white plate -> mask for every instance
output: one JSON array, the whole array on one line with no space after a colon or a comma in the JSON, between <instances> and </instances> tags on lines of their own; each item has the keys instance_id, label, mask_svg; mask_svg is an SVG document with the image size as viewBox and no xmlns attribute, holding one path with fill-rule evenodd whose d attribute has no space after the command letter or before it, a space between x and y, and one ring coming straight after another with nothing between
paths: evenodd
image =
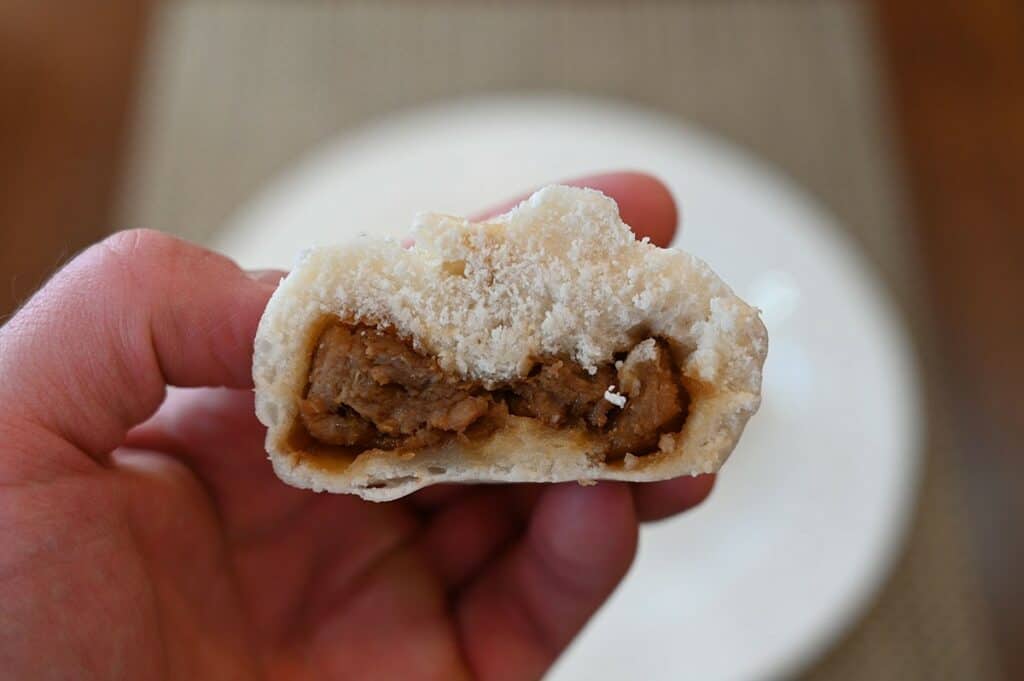
<instances>
[{"instance_id":1,"label":"white plate","mask_svg":"<svg viewBox=\"0 0 1024 681\"><path fill-rule=\"evenodd\" d=\"M790 675L823 651L862 610L890 566L905 528L917 481L920 427L917 382L905 332L871 269L830 217L778 173L722 142L670 119L609 102L554 95L509 96L457 101L393 117L335 141L277 181L238 216L217 245L247 266L288 266L301 246L342 240L359 230L401 236L415 211L430 209L465 215L541 183L604 169L636 168L652 171L666 181L681 204L685 227L676 243L708 261L743 297L762 308L770 336L764 404L727 465L709 502L695 511L643 530L639 558L624 584L557 665L553 679L765 679Z\"/></svg>"}]
</instances>

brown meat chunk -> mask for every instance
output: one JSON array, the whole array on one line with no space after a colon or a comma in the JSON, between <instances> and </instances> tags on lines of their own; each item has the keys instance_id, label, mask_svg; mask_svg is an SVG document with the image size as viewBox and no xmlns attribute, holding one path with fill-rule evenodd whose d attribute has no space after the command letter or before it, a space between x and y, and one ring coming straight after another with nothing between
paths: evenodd
<instances>
[{"instance_id":1,"label":"brown meat chunk","mask_svg":"<svg viewBox=\"0 0 1024 681\"><path fill-rule=\"evenodd\" d=\"M609 366L600 367L596 374L591 375L578 365L569 361L555 360L550 363L538 365L528 378L510 385L510 411L515 415L536 417L546 424L557 427L584 420L591 426L601 427L606 424L608 414L615 406L603 398L606 388L615 383L615 371Z\"/></svg>"},{"instance_id":2,"label":"brown meat chunk","mask_svg":"<svg viewBox=\"0 0 1024 681\"><path fill-rule=\"evenodd\" d=\"M632 350L618 372L619 384L627 396L627 403L608 431L608 447L605 458L619 458L627 453L640 454L656 449L661 433L679 431L685 416L688 399L677 376L667 346L650 339L638 345Z\"/></svg>"},{"instance_id":3,"label":"brown meat chunk","mask_svg":"<svg viewBox=\"0 0 1024 681\"><path fill-rule=\"evenodd\" d=\"M418 435L422 440L425 430L461 432L489 410L491 401L487 393L477 387L474 395L472 385L445 375L433 359L420 354L392 334L369 328L337 324L328 328L321 336L314 357L308 392L299 414L311 435L330 444L366 446L367 440L382 448L394 448L403 436ZM374 431L367 437L364 426Z\"/></svg>"},{"instance_id":4,"label":"brown meat chunk","mask_svg":"<svg viewBox=\"0 0 1024 681\"><path fill-rule=\"evenodd\" d=\"M539 359L530 375L509 381L491 393L479 383L444 374L435 359L420 353L391 331L339 323L329 326L320 337L313 358L307 393L300 407L300 419L310 435L323 443L351 447L390 449L397 447L413 448L433 445L452 437L476 437L493 431L507 413L535 418L552 427L579 427L602 433L607 443L606 457L617 458L628 452L638 455L654 450L661 433L681 428L689 399L679 380L666 344L650 338L634 347L618 369L608 364L591 374L567 358ZM616 383L628 399L622 409L605 399L605 391Z\"/></svg>"},{"instance_id":5,"label":"brown meat chunk","mask_svg":"<svg viewBox=\"0 0 1024 681\"><path fill-rule=\"evenodd\" d=\"M309 434L317 440L329 444L348 446L371 446L376 440L378 432L372 423L354 413L346 407L341 406L334 409L320 398L313 396L300 403L300 416Z\"/></svg>"}]
</instances>

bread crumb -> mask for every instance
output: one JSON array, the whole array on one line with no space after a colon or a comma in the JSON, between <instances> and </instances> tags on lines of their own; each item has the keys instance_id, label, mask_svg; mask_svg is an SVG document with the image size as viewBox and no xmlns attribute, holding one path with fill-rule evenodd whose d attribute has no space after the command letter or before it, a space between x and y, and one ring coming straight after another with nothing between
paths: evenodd
<instances>
[{"instance_id":1,"label":"bread crumb","mask_svg":"<svg viewBox=\"0 0 1024 681\"><path fill-rule=\"evenodd\" d=\"M623 466L625 470L632 470L636 468L639 462L639 457L635 456L630 453L625 453L623 460Z\"/></svg>"},{"instance_id":2,"label":"bread crumb","mask_svg":"<svg viewBox=\"0 0 1024 681\"><path fill-rule=\"evenodd\" d=\"M577 481L579 486L584 487L597 485L597 481L590 479L579 479Z\"/></svg>"},{"instance_id":3,"label":"bread crumb","mask_svg":"<svg viewBox=\"0 0 1024 681\"><path fill-rule=\"evenodd\" d=\"M603 397L607 401L620 408L624 408L627 401L626 396L620 394L615 391L616 386L611 384L605 392Z\"/></svg>"}]
</instances>

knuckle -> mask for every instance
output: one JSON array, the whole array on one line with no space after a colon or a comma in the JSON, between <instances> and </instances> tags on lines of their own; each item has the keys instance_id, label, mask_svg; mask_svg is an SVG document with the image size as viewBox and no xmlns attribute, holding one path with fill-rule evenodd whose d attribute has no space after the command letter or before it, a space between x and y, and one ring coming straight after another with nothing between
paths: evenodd
<instances>
[{"instance_id":1,"label":"knuckle","mask_svg":"<svg viewBox=\"0 0 1024 681\"><path fill-rule=\"evenodd\" d=\"M88 268L100 277L117 276L146 288L165 285L181 276L186 276L204 256L204 250L168 234L153 229L131 229L112 234L94 246L96 256L88 259Z\"/></svg>"},{"instance_id":2,"label":"knuckle","mask_svg":"<svg viewBox=\"0 0 1024 681\"><path fill-rule=\"evenodd\" d=\"M172 236L150 229L132 229L115 233L90 247L69 263L54 281L63 296L71 293L88 298L98 295L113 297L132 291L136 297L159 286L165 278L163 272L175 269L175 262L186 256L188 245Z\"/></svg>"},{"instance_id":3,"label":"knuckle","mask_svg":"<svg viewBox=\"0 0 1024 681\"><path fill-rule=\"evenodd\" d=\"M149 229L132 229L114 233L98 245L110 257L119 262L131 272L148 276L161 272L181 278L187 278L196 273L215 271L219 272L238 271L237 265L222 255L160 231Z\"/></svg>"},{"instance_id":4,"label":"knuckle","mask_svg":"<svg viewBox=\"0 0 1024 681\"><path fill-rule=\"evenodd\" d=\"M118 232L100 242L99 247L108 255L118 259L125 259L130 261L147 260L157 257L166 257L182 250L185 244L178 239L156 230L148 229L132 229Z\"/></svg>"}]
</instances>

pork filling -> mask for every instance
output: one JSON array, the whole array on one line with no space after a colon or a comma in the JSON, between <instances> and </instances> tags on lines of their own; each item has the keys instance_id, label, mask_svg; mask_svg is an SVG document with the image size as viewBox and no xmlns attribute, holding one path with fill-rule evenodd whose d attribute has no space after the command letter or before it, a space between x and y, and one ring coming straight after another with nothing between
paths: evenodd
<instances>
[{"instance_id":1,"label":"pork filling","mask_svg":"<svg viewBox=\"0 0 1024 681\"><path fill-rule=\"evenodd\" d=\"M510 415L534 418L553 428L578 428L598 435L606 459L617 459L628 453L640 455L656 450L660 434L681 430L690 400L665 341L648 338L591 374L569 359L556 357L538 358L529 373L487 389L480 383L443 372L435 359L419 352L392 331L338 322L328 325L317 341L305 396L300 406L300 420L310 436L324 444L359 449L414 449L434 445L455 437L471 439L493 432Z\"/></svg>"}]
</instances>

